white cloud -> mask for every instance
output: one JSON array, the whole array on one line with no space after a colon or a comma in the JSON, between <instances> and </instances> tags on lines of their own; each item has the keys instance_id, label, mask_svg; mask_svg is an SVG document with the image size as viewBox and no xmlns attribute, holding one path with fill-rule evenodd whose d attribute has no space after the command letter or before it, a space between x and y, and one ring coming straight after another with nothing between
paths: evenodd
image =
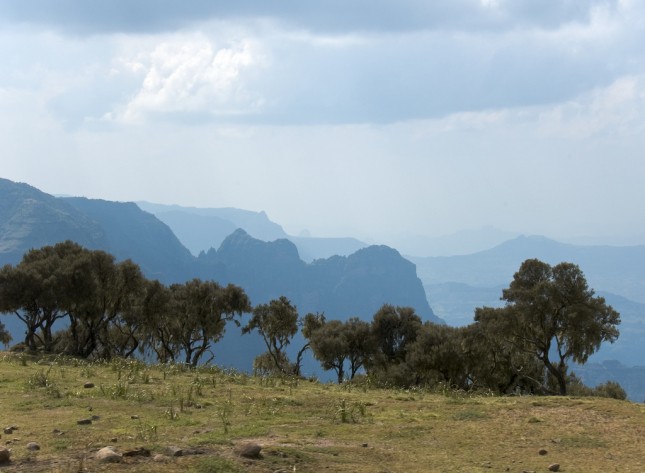
<instances>
[{"instance_id":1,"label":"white cloud","mask_svg":"<svg viewBox=\"0 0 645 473\"><path fill-rule=\"evenodd\" d=\"M149 50L131 57L120 58L120 62L133 73L141 78L140 87L131 100L124 106L119 118L126 122L140 122L150 115L159 114L202 114L210 117L219 116L256 113L261 110L264 99L249 87L248 83L265 65L266 59L258 43L251 40L241 40L224 47L218 47L215 42L201 34L187 36L179 35L164 39Z\"/></svg>"}]
</instances>

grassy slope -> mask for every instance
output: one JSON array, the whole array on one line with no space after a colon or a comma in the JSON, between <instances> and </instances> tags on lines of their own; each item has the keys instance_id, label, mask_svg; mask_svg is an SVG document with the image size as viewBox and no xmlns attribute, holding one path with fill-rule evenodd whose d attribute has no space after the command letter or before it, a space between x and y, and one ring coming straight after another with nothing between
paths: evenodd
<instances>
[{"instance_id":1,"label":"grassy slope","mask_svg":"<svg viewBox=\"0 0 645 473\"><path fill-rule=\"evenodd\" d=\"M194 371L124 362L101 364L58 359L36 361L19 355L0 354L0 426L18 426L12 434L2 434L2 443L12 449L12 464L0 467L0 471L69 472L91 471L194 472L417 472L547 471L548 464L559 463L563 472L645 472L645 409L637 404L606 399L558 397L490 397L448 393L339 387L306 381L293 382L249 377L212 368ZM92 458L97 449L113 444L120 453L144 446L154 454L164 453L169 445L195 449L200 453L155 461L150 457L128 457L120 464L100 464ZM235 456L233 447L248 440L262 445L262 459L246 460ZM77 420L99 415L91 425L77 425ZM34 440L42 449L30 454L25 446ZM95 388L82 388L86 380L95 383ZM547 455L538 455L539 449L547 449Z\"/></svg>"}]
</instances>

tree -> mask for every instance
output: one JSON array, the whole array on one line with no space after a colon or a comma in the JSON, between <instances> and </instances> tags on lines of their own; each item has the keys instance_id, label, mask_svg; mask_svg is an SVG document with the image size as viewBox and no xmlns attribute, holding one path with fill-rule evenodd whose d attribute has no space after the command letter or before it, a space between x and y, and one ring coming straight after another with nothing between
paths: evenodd
<instances>
[{"instance_id":1,"label":"tree","mask_svg":"<svg viewBox=\"0 0 645 473\"><path fill-rule=\"evenodd\" d=\"M585 278L578 266L571 263L561 263L553 267L536 259L529 259L522 264L508 288L503 290L502 300L506 300L506 306L498 309L487 308L486 317L496 319L502 336L518 350L531 354L539 360L557 383L559 394L566 395L567 364L570 360L582 364L606 341L613 343L619 335L617 326L620 322L620 315L600 297L596 297L593 290L589 289ZM482 310L476 316L476 321L482 319Z\"/></svg>"},{"instance_id":2,"label":"tree","mask_svg":"<svg viewBox=\"0 0 645 473\"><path fill-rule=\"evenodd\" d=\"M6 265L0 271L0 312L13 314L25 324L25 345L30 351L40 347L48 352L54 349L53 327L56 321L67 315L61 306L61 294L63 290L65 266L85 250L79 245L70 241L28 251L17 266Z\"/></svg>"},{"instance_id":3,"label":"tree","mask_svg":"<svg viewBox=\"0 0 645 473\"><path fill-rule=\"evenodd\" d=\"M175 284L170 286L170 293L169 316L171 324L170 340L166 340L165 347L169 349L175 347L180 349L185 354L185 362L193 366L197 365L204 354L211 348L211 344L217 342L224 336L226 323L232 321L239 326L239 322L235 317L251 310L250 302L246 294L240 287L230 284L224 288L212 281L202 281L198 279L194 279L183 284Z\"/></svg>"},{"instance_id":4,"label":"tree","mask_svg":"<svg viewBox=\"0 0 645 473\"><path fill-rule=\"evenodd\" d=\"M325 323L311 333L310 339L311 347L314 357L320 361L324 370L335 370L339 384L343 382L345 373L344 368L346 358L347 360L349 348L343 322L336 320L332 320Z\"/></svg>"},{"instance_id":5,"label":"tree","mask_svg":"<svg viewBox=\"0 0 645 473\"><path fill-rule=\"evenodd\" d=\"M309 338L313 354L325 370L335 370L339 384L344 380L346 372L346 363L349 367L349 379L353 379L360 368L364 366L373 352L373 340L370 336L370 324L354 317L344 322L333 320L328 322L324 321L312 330L305 334Z\"/></svg>"},{"instance_id":6,"label":"tree","mask_svg":"<svg viewBox=\"0 0 645 473\"><path fill-rule=\"evenodd\" d=\"M376 346L376 355L375 363L382 365L386 365L392 363L399 363L405 361L408 346L415 340L422 325L421 319L414 311L414 309L407 307L395 307L385 303L374 316L372 321L371 330Z\"/></svg>"},{"instance_id":7,"label":"tree","mask_svg":"<svg viewBox=\"0 0 645 473\"><path fill-rule=\"evenodd\" d=\"M114 255L98 250L84 250L65 265L64 289L61 293L62 305L70 320L66 350L69 354L86 358L92 356L108 358L116 355L112 333L115 324L128 324L123 318L132 313L143 296L145 280L138 265L128 260L116 264Z\"/></svg>"},{"instance_id":8,"label":"tree","mask_svg":"<svg viewBox=\"0 0 645 473\"><path fill-rule=\"evenodd\" d=\"M416 339L410 346L406 360L416 374L418 383L430 384L439 381L444 382L451 386L455 386L462 389L468 389L470 382L466 352L463 341L464 329L431 323L428 322L422 326Z\"/></svg>"},{"instance_id":9,"label":"tree","mask_svg":"<svg viewBox=\"0 0 645 473\"><path fill-rule=\"evenodd\" d=\"M260 304L253 309L252 317L247 324L242 330L243 335L249 333L253 330L257 330L264 340L268 353L273 360L276 368L281 373L286 374L291 370L286 355L285 350L298 330L298 314L297 309L285 296L281 296L278 300L272 300L267 304Z\"/></svg>"}]
</instances>

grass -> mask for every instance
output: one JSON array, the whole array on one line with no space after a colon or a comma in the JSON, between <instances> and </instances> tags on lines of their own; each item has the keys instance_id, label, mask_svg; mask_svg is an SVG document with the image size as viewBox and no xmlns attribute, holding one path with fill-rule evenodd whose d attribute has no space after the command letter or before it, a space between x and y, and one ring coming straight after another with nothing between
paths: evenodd
<instances>
[{"instance_id":1,"label":"grass","mask_svg":"<svg viewBox=\"0 0 645 473\"><path fill-rule=\"evenodd\" d=\"M23 471L63 473L129 471L162 473L179 471L200 472L435 472L546 471L550 463L560 463L562 472L645 472L645 408L632 402L598 398L550 397L499 397L442 390L438 392L339 386L308 381L261 378L210 367L192 370L182 366L159 366L121 360L108 363L90 363L66 358L36 358L0 352L0 427L18 426L12 434L2 434L2 444L12 449L12 463L0 468L3 473ZM111 444L121 453L146 448L152 456L126 456L121 464L98 464L93 457L96 450ZM262 458L254 460L239 458L233 450L245 441L262 445ZM193 454L152 460L155 454L163 454L173 445ZM33 440L42 448L32 453L25 448ZM77 425L78 419L96 418L90 425ZM87 381L94 383L94 388L83 388ZM548 455L538 455L539 449L546 449Z\"/></svg>"}]
</instances>

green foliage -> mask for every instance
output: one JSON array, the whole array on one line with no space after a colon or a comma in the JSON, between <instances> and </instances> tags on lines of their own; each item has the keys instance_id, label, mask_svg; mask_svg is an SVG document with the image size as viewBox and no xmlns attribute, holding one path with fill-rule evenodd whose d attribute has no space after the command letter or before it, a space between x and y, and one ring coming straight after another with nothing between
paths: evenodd
<instances>
[{"instance_id":1,"label":"green foliage","mask_svg":"<svg viewBox=\"0 0 645 473\"><path fill-rule=\"evenodd\" d=\"M508 302L506 306L498 309L484 308L477 309L475 319L487 333L497 333L506 349L533 356L542 363L548 375L533 379L545 390L550 390L548 380L553 379L557 385L556 392L563 395L567 393L566 378L568 360L583 364L605 341L614 342L618 336L617 326L620 322L619 314L600 297L594 296L594 292L589 288L582 272L575 264L561 263L553 267L536 259L523 262L508 288L503 291L502 299ZM557 359L551 360L552 352L557 353Z\"/></svg>"},{"instance_id":2,"label":"green foliage","mask_svg":"<svg viewBox=\"0 0 645 473\"><path fill-rule=\"evenodd\" d=\"M291 340L298 330L298 314L297 310L286 297L282 296L278 300L270 300L269 304L263 304L259 305L254 308L252 317L242 331L245 334L255 330L261 335L267 348L267 352L272 359L277 370L285 374L290 371L285 351L286 347L290 344Z\"/></svg>"}]
</instances>

